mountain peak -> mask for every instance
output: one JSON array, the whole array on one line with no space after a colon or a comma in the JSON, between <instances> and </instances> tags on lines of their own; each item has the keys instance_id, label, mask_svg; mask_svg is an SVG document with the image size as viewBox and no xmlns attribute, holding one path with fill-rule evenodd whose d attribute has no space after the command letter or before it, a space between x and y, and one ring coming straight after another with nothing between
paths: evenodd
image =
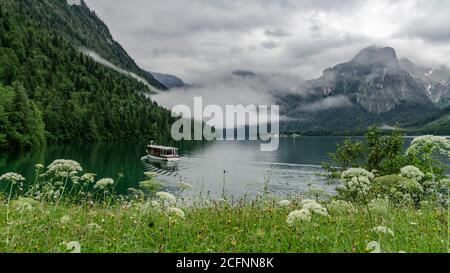
<instances>
[{"instance_id":1,"label":"mountain peak","mask_svg":"<svg viewBox=\"0 0 450 273\"><path fill-rule=\"evenodd\" d=\"M398 60L397 55L394 49L390 47L382 47L372 46L364 49L360 52L352 59L351 63L359 65L367 66L378 65L382 65L387 67L396 68L398 67Z\"/></svg>"}]
</instances>

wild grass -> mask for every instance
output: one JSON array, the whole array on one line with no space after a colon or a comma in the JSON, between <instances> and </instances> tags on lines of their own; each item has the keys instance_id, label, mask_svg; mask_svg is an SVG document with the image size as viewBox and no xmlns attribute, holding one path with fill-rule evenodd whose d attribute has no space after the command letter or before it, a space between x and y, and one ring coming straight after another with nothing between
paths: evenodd
<instances>
[{"instance_id":1,"label":"wild grass","mask_svg":"<svg viewBox=\"0 0 450 273\"><path fill-rule=\"evenodd\" d=\"M426 207L420 210L405 207L391 210L387 215L374 215L374 223L371 223L363 209L351 214L332 213L327 217L313 215L311 220L294 226L287 225L286 218L290 212L301 207L297 201L288 206L281 206L276 203L260 199L249 202L243 202L232 205L225 202L209 202L184 207L180 206L185 213L185 219L171 217L163 208L135 202L109 205L76 205L72 203L61 203L57 208L54 204L40 203L21 209L14 208L9 214L9 223L6 223L6 207L4 203L0 206L1 231L0 252L34 252L53 253L68 252L67 243L74 241L79 243L83 253L134 253L138 252L153 253L168 253L191 252L199 253L220 252L239 253L243 252L292 253L366 253L372 251L366 247L370 241L378 241L383 252L397 253L401 251L416 253L445 253L448 249L448 233L447 210L436 207ZM374 224L392 229L393 235L373 232ZM5 241L7 224L10 228L9 245Z\"/></svg>"}]
</instances>

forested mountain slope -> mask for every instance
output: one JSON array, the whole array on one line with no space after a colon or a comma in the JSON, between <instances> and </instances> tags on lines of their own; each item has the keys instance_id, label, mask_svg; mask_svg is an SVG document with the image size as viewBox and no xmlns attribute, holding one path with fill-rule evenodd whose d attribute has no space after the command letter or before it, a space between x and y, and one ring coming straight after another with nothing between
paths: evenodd
<instances>
[{"instance_id":1,"label":"forested mountain slope","mask_svg":"<svg viewBox=\"0 0 450 273\"><path fill-rule=\"evenodd\" d=\"M169 137L171 120L170 113L145 97L143 92L149 92L148 87L135 79L122 75L107 67L99 64L79 51L67 37L50 25L38 20L36 16L31 16L25 1L0 0L0 149L16 149L29 147L47 142L121 140L139 139L144 138L158 140Z\"/></svg>"}]
</instances>

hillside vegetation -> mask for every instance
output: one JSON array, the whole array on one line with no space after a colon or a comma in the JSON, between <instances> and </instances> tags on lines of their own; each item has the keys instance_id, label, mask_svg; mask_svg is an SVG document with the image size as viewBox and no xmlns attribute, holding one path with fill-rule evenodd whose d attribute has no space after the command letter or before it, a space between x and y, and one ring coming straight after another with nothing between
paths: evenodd
<instances>
[{"instance_id":1,"label":"hillside vegetation","mask_svg":"<svg viewBox=\"0 0 450 273\"><path fill-rule=\"evenodd\" d=\"M150 92L147 86L134 79L125 76L97 63L80 52L65 38L51 28L44 25L33 16L29 16L29 11L25 2L5 0L0 3L0 149L21 149L49 142L120 140L129 140L141 138L149 138L157 140L166 139L169 135L169 128L172 121L169 112L148 99L144 93Z\"/></svg>"}]
</instances>

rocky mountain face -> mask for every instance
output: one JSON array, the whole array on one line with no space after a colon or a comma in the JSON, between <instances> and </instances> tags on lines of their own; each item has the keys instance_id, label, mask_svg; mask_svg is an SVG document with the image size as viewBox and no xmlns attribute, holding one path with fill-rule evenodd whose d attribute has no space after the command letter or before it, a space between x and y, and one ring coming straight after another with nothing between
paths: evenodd
<instances>
[{"instance_id":1,"label":"rocky mountain face","mask_svg":"<svg viewBox=\"0 0 450 273\"><path fill-rule=\"evenodd\" d=\"M428 86L420 79L414 76L407 70L403 68L393 48L368 47L360 52L350 62L339 64L325 70L320 78L313 80L307 81L293 94L286 96L280 96L278 100L286 120L282 125L285 130L316 131L338 131L359 129L363 130L372 125L403 123L416 120L423 117L424 113L435 113L438 109L427 92Z\"/></svg>"},{"instance_id":2,"label":"rocky mountain face","mask_svg":"<svg viewBox=\"0 0 450 273\"><path fill-rule=\"evenodd\" d=\"M22 0L19 1L23 11L30 17L39 22L42 28L49 28L57 31L59 35L68 40L76 47L84 51L94 52L104 59L116 66L145 80L148 84L156 89L163 90L167 90L166 86L154 78L152 74L140 68L119 43L114 40L106 24L92 11L89 8L83 0Z\"/></svg>"},{"instance_id":3,"label":"rocky mountain face","mask_svg":"<svg viewBox=\"0 0 450 273\"><path fill-rule=\"evenodd\" d=\"M407 59L400 59L400 65L404 70L408 72L415 78L421 81L426 87L427 94L432 101L440 108L444 108L450 105L450 70L443 66L435 68L424 67L417 65L411 61Z\"/></svg>"}]
</instances>

